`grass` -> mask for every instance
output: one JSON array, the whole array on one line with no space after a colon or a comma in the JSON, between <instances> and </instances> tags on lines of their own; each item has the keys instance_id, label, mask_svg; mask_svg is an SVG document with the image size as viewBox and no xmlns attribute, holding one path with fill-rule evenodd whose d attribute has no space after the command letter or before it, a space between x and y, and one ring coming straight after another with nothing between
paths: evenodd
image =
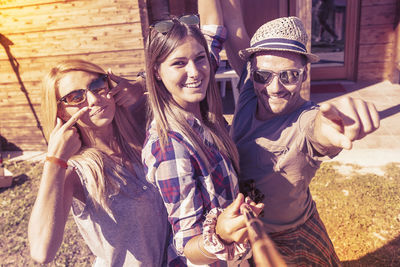
<instances>
[{"instance_id":1,"label":"grass","mask_svg":"<svg viewBox=\"0 0 400 267\"><path fill-rule=\"evenodd\" d=\"M64 241L59 250L55 259L51 264L43 265L34 262L30 257L29 250L29 245L27 239L27 229L30 213L35 200L40 180L43 165L40 163L30 163L26 162L10 163L6 161L5 164L6 168L14 174L13 185L9 188L0 188L0 255L1 261L0 266L84 266L92 266L94 257L84 242L73 220L71 214L67 223L64 237Z\"/></svg>"},{"instance_id":2,"label":"grass","mask_svg":"<svg viewBox=\"0 0 400 267\"><path fill-rule=\"evenodd\" d=\"M339 257L345 266L400 266L400 164L390 164L385 167L385 176L370 174L362 174L358 172L360 166L353 166L353 174L343 176L336 170L342 166L338 163L325 163L317 173L310 187L314 199Z\"/></svg>"},{"instance_id":3,"label":"grass","mask_svg":"<svg viewBox=\"0 0 400 267\"><path fill-rule=\"evenodd\" d=\"M345 176L340 174L337 170L341 165L337 163L324 163L314 179L310 187L322 219L326 226L339 257L343 262L344 266L400 266L400 165L390 164L385 167L385 176L358 173L360 166L353 166L353 173ZM43 164L26 162L12 163L6 161L6 167L15 174L13 184L10 188L0 189L0 266L42 266L30 259L27 238L27 226L32 206L36 196ZM54 261L46 266L91 266L94 258L82 239L72 218L67 223L63 243Z\"/></svg>"}]
</instances>

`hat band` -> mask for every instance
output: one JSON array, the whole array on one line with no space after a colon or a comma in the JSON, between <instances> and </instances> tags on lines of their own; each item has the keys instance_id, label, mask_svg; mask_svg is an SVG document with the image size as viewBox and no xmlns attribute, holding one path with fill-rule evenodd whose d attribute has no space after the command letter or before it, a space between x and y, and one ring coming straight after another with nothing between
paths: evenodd
<instances>
[{"instance_id":1,"label":"hat band","mask_svg":"<svg viewBox=\"0 0 400 267\"><path fill-rule=\"evenodd\" d=\"M287 39L279 38L275 38L271 39L266 39L258 42L252 45L251 44L251 48L263 48L282 49L293 50L301 52L307 53L305 46L301 43L297 41Z\"/></svg>"}]
</instances>

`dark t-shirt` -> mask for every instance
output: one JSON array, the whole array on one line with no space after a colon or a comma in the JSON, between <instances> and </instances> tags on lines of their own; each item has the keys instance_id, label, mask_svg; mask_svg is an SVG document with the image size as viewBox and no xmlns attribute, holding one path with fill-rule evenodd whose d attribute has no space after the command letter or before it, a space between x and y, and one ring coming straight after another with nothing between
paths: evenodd
<instances>
[{"instance_id":1,"label":"dark t-shirt","mask_svg":"<svg viewBox=\"0 0 400 267\"><path fill-rule=\"evenodd\" d=\"M240 159L240 182L254 180L256 188L261 191L264 196L263 203L265 204L263 221L268 232L277 232L293 228L305 222L314 212L316 208L309 189L309 183L320 165L322 158L314 154L308 134L311 124L314 119L318 109L313 103L307 102L297 110L289 114L281 115L265 121L261 121L256 118L257 98L251 81L245 71L241 77L243 82L239 84L240 94L231 130L231 134L238 148Z\"/></svg>"}]
</instances>

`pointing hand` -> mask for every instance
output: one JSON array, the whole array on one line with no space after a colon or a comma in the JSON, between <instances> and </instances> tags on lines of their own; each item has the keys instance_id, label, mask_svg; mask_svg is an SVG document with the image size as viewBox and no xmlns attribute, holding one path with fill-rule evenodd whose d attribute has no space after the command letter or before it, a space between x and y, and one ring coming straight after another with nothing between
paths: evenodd
<instances>
[{"instance_id":1,"label":"pointing hand","mask_svg":"<svg viewBox=\"0 0 400 267\"><path fill-rule=\"evenodd\" d=\"M360 99L356 99L345 97L336 102L321 104L320 109L315 120L314 133L315 138L319 145L326 148L332 147L348 149L352 149L352 142L361 139L379 128L380 121L378 113L373 103L367 102Z\"/></svg>"}]
</instances>

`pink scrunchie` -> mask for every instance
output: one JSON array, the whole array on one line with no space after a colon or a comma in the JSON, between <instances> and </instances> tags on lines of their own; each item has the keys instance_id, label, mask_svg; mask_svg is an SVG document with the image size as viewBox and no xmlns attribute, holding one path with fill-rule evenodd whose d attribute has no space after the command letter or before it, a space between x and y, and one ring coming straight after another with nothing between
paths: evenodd
<instances>
[{"instance_id":1,"label":"pink scrunchie","mask_svg":"<svg viewBox=\"0 0 400 267\"><path fill-rule=\"evenodd\" d=\"M217 235L215 230L218 216L222 213L223 209L219 208L213 208L207 215L205 220L203 223L203 240L204 248L210 253L215 255L218 259L226 261L235 261L239 260L250 251L250 245L248 242L243 244L234 242L230 244L224 244Z\"/></svg>"}]
</instances>

